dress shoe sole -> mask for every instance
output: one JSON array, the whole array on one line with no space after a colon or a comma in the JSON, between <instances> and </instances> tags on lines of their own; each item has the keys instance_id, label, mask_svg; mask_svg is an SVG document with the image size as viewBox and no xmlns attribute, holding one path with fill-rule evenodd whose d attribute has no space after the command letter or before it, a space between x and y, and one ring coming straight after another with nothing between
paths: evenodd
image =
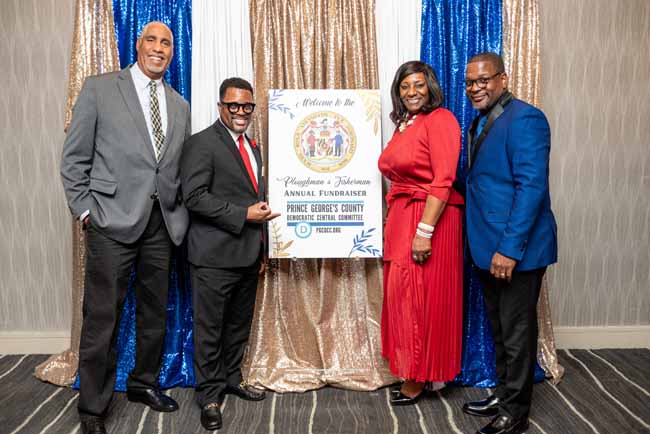
<instances>
[{"instance_id":1,"label":"dress shoe sole","mask_svg":"<svg viewBox=\"0 0 650 434\"><path fill-rule=\"evenodd\" d=\"M391 406L407 406L414 405L419 401L415 400L412 400L408 401L392 401L390 402Z\"/></svg>"},{"instance_id":2,"label":"dress shoe sole","mask_svg":"<svg viewBox=\"0 0 650 434\"><path fill-rule=\"evenodd\" d=\"M242 399L250 401L257 402L262 401L266 399L265 395L264 397L254 398L255 399L247 398L242 398Z\"/></svg>"},{"instance_id":3,"label":"dress shoe sole","mask_svg":"<svg viewBox=\"0 0 650 434\"><path fill-rule=\"evenodd\" d=\"M530 425L528 421L524 424L503 433L508 434L523 434L528 430Z\"/></svg>"},{"instance_id":4,"label":"dress shoe sole","mask_svg":"<svg viewBox=\"0 0 650 434\"><path fill-rule=\"evenodd\" d=\"M525 434L525 432L529 429L530 425L528 421L524 422L526 423L520 425L520 426L511 427L510 429L506 430L500 431L500 433L507 434ZM481 430L477 430L475 434L484 434Z\"/></svg>"},{"instance_id":5,"label":"dress shoe sole","mask_svg":"<svg viewBox=\"0 0 650 434\"><path fill-rule=\"evenodd\" d=\"M140 403L146 405L152 409L152 410L160 412L173 412L177 410L178 410L178 408L172 407L163 407L153 406L151 405L145 400L138 397L134 397L127 394L127 398L129 402Z\"/></svg>"},{"instance_id":6,"label":"dress shoe sole","mask_svg":"<svg viewBox=\"0 0 650 434\"><path fill-rule=\"evenodd\" d=\"M493 417L497 415L499 411L498 408L496 408L492 410L473 410L469 408L463 407L462 411L467 414L477 417Z\"/></svg>"},{"instance_id":7,"label":"dress shoe sole","mask_svg":"<svg viewBox=\"0 0 650 434\"><path fill-rule=\"evenodd\" d=\"M201 424L204 429L208 431L212 431L221 429L223 424L222 423L216 424L207 424L202 422L204 421L201 421Z\"/></svg>"},{"instance_id":8,"label":"dress shoe sole","mask_svg":"<svg viewBox=\"0 0 650 434\"><path fill-rule=\"evenodd\" d=\"M243 400L248 401L255 402L262 401L266 398L264 397L254 398L248 397L244 397L240 395L234 394L232 394Z\"/></svg>"}]
</instances>

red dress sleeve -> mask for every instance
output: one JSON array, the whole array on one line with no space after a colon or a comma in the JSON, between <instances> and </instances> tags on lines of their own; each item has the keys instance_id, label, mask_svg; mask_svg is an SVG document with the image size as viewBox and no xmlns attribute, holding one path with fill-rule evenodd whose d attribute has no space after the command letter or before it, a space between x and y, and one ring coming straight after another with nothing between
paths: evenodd
<instances>
[{"instance_id":1,"label":"red dress sleeve","mask_svg":"<svg viewBox=\"0 0 650 434\"><path fill-rule=\"evenodd\" d=\"M453 190L452 185L456 177L456 172L461 146L461 134L459 125L456 119L452 113L445 109L438 109L432 113L427 117L425 125L429 148L429 155L433 179L429 186L429 194L445 202L449 202L452 195L454 192L454 199L451 203L457 202L457 193Z\"/></svg>"}]
</instances>

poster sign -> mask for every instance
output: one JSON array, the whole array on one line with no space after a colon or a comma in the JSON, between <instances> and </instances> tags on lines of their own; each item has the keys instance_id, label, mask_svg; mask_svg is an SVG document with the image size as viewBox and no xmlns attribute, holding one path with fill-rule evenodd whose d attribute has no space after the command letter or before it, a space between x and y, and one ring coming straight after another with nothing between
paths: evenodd
<instances>
[{"instance_id":1,"label":"poster sign","mask_svg":"<svg viewBox=\"0 0 650 434\"><path fill-rule=\"evenodd\" d=\"M327 258L382 257L382 218L381 175L376 165L381 151L380 95L378 90L269 90L269 154L268 161L269 203L273 211L282 215L269 223L269 258Z\"/></svg>"}]
</instances>

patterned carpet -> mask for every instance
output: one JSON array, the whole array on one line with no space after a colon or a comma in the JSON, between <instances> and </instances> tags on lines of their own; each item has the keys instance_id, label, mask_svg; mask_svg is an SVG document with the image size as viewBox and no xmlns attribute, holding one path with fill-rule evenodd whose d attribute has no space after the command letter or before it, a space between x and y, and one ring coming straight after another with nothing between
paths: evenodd
<instances>
[{"instance_id":1,"label":"patterned carpet","mask_svg":"<svg viewBox=\"0 0 650 434\"><path fill-rule=\"evenodd\" d=\"M224 428L218 432L227 434L358 433L380 434L397 433L445 434L472 433L489 420L464 415L460 409L464 401L488 396L489 390L473 388L447 388L411 407L392 408L388 403L388 388L372 392L355 392L325 387L318 391L301 394L268 394L265 401L253 404L228 395L224 403ZM566 370L565 378L557 387L547 382L535 386L531 426L527 434L576 434L585 433L618 434L650 433L650 349L573 351L559 351L560 360ZM80 432L76 409L77 391L42 383L32 376L33 368L47 357L39 355L0 356L0 433L53 433L72 434ZM180 403L180 411L170 414L156 413L139 404L128 403L125 394L116 393L107 422L108 433L204 433L199 421L200 410L194 405L192 389L173 389L166 392Z\"/></svg>"}]
</instances>

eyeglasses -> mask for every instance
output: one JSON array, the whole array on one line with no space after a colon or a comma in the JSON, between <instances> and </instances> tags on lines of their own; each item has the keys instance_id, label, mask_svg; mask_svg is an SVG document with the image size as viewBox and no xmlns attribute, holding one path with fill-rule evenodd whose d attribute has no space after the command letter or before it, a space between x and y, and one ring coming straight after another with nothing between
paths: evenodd
<instances>
[{"instance_id":1,"label":"eyeglasses","mask_svg":"<svg viewBox=\"0 0 650 434\"><path fill-rule=\"evenodd\" d=\"M490 80L504 73L502 72L497 72L497 73L489 77L485 78L479 78L475 80L465 80L464 83L466 89L471 89L475 83L479 89L482 89L486 88Z\"/></svg>"},{"instance_id":2,"label":"eyeglasses","mask_svg":"<svg viewBox=\"0 0 650 434\"><path fill-rule=\"evenodd\" d=\"M226 106L228 110L231 114L236 114L242 109L245 114L250 114L254 111L255 107L255 103L246 103L242 104L235 102L220 102L220 104Z\"/></svg>"}]
</instances>

